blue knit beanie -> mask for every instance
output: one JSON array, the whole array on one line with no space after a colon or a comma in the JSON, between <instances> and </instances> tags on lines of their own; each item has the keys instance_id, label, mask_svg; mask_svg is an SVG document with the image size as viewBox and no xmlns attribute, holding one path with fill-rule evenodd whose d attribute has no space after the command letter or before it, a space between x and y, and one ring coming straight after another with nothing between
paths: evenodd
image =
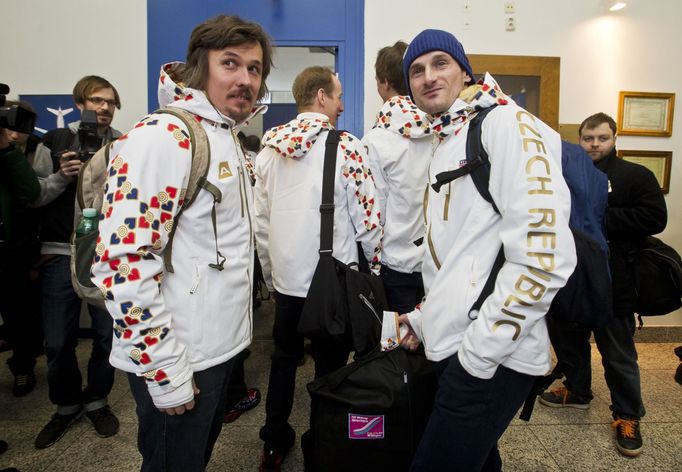
<instances>
[{"instance_id":1,"label":"blue knit beanie","mask_svg":"<svg viewBox=\"0 0 682 472\"><path fill-rule=\"evenodd\" d=\"M443 51L452 56L466 74L470 76L472 81L475 79L469 62L462 45L451 33L445 31L432 29L426 29L417 35L411 42L406 50L403 60L403 69L405 82L407 86L410 97L414 98L409 83L409 69L413 61L424 54L433 51Z\"/></svg>"}]
</instances>

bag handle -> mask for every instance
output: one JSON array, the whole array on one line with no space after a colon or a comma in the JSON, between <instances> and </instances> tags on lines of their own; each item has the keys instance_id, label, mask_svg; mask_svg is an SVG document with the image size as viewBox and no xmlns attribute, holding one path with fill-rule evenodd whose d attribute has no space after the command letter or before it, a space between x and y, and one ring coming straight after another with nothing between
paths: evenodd
<instances>
[{"instance_id":1,"label":"bag handle","mask_svg":"<svg viewBox=\"0 0 682 472\"><path fill-rule=\"evenodd\" d=\"M319 251L320 257L325 256L331 257L333 250L333 226L334 208L334 182L337 152L340 135L339 130L331 129L328 133L325 145L325 152L323 173L322 192L320 211L321 216L320 221L320 246Z\"/></svg>"}]
</instances>

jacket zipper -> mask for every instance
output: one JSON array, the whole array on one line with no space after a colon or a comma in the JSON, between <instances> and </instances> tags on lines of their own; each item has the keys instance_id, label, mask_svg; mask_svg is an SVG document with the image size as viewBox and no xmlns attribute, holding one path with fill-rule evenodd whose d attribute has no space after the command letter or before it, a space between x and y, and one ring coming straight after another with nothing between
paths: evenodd
<instances>
[{"instance_id":1,"label":"jacket zipper","mask_svg":"<svg viewBox=\"0 0 682 472\"><path fill-rule=\"evenodd\" d=\"M191 294L195 294L198 288L200 281L200 279L199 268L195 266L196 275L195 277L195 281L191 287L189 293Z\"/></svg>"},{"instance_id":2,"label":"jacket zipper","mask_svg":"<svg viewBox=\"0 0 682 472\"><path fill-rule=\"evenodd\" d=\"M231 128L232 135L236 153L239 163L238 170L240 179L239 184L241 207L241 216L245 217L245 208L249 229L249 249L250 253L253 252L253 248L254 236L248 203L248 199L246 195L246 185L244 173L244 165L245 159L241 153L240 155L240 146L237 145L238 139L234 131L234 128ZM253 294L253 285L249 267L247 270L247 280L249 287L249 294ZM249 312L252 316L248 318L251 320L253 314L252 310L254 306L249 302Z\"/></svg>"}]
</instances>

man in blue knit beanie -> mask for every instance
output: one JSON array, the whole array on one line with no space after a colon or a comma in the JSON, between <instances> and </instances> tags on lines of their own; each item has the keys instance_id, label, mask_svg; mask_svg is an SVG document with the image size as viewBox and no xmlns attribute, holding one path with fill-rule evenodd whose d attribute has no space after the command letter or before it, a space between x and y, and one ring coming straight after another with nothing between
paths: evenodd
<instances>
[{"instance_id":1,"label":"man in blue knit beanie","mask_svg":"<svg viewBox=\"0 0 682 472\"><path fill-rule=\"evenodd\" d=\"M403 69L411 98L426 115L433 138L425 199L426 247L422 270L426 296L419 306L399 318L410 329L401 344L411 350L423 342L427 358L438 363L441 373L434 408L412 464L412 471L458 470L463 471L502 470L497 442L530 392L536 376L542 376L551 369L549 342L545 317L554 296L572 273L576 262L574 242L568 226L570 211L570 193L562 176L560 136L554 130L515 104L488 73L474 86L473 71L461 43L451 34L440 30L424 30L413 39L404 56ZM488 157L490 201L478 191L470 172L475 171L466 158L467 134L476 116L488 112L480 131L482 146ZM504 256L492 288L483 292L499 253Z\"/></svg>"}]
</instances>

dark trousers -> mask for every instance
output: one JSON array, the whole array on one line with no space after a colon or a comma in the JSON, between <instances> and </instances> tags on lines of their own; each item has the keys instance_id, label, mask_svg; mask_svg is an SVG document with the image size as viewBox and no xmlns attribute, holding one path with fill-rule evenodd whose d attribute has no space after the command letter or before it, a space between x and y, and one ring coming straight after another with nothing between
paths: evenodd
<instances>
[{"instance_id":1,"label":"dark trousers","mask_svg":"<svg viewBox=\"0 0 682 472\"><path fill-rule=\"evenodd\" d=\"M35 341L40 338L40 322L39 315L32 309L36 306L32 303L32 288L30 278L30 265L34 257L24 249L0 241L0 312L7 327L7 336L12 345L13 355L8 361L10 369L14 375L25 374L33 371L36 362L35 358L38 351Z\"/></svg>"},{"instance_id":2,"label":"dark trousers","mask_svg":"<svg viewBox=\"0 0 682 472\"><path fill-rule=\"evenodd\" d=\"M615 316L605 326L594 330L594 339L602 358L606 381L611 395L611 409L615 414L640 418L645 414L641 393L640 374L637 361L638 357L634 341L636 325L635 316L632 314L627 316ZM564 323L548 316L548 326L550 337L560 364L559 368L566 377L565 386L581 400L590 401L593 397L591 386L591 350L589 341L592 331L584 326L573 323Z\"/></svg>"},{"instance_id":3,"label":"dark trousers","mask_svg":"<svg viewBox=\"0 0 682 472\"><path fill-rule=\"evenodd\" d=\"M49 397L51 401L59 407L58 412L64 414L73 413L81 403L90 411L105 406L114 381L114 369L109 362L113 331L113 321L107 311L88 305L93 338L91 355L88 363L87 386L82 389L82 378L76 356L76 346L78 341L79 323L82 302L73 289L70 276L70 257L58 255L46 262L41 269L41 275L43 299L43 326L47 353Z\"/></svg>"},{"instance_id":4,"label":"dark trousers","mask_svg":"<svg viewBox=\"0 0 682 472\"><path fill-rule=\"evenodd\" d=\"M226 389L234 359L202 371L194 373L194 382L200 392L195 398L195 407L181 415L170 415L160 412L154 404L148 391L144 378L129 373L128 378L131 390L137 405L136 411L138 418L138 448L143 458L141 472L203 472L210 459L214 445L221 431L225 404Z\"/></svg>"},{"instance_id":5,"label":"dark trousers","mask_svg":"<svg viewBox=\"0 0 682 472\"><path fill-rule=\"evenodd\" d=\"M497 446L497 442L528 395L536 377L518 373L500 365L492 378L485 380L473 377L463 369L456 354L441 362L441 370L434 408L410 468L411 472L454 470L462 472L487 471L502 471L502 464Z\"/></svg>"},{"instance_id":6,"label":"dark trousers","mask_svg":"<svg viewBox=\"0 0 682 472\"><path fill-rule=\"evenodd\" d=\"M248 348L242 351L234 358L234 362L227 388L225 409L226 413L238 402L247 395L247 388L245 380L244 367L245 360L249 357L250 353Z\"/></svg>"},{"instance_id":7,"label":"dark trousers","mask_svg":"<svg viewBox=\"0 0 682 472\"><path fill-rule=\"evenodd\" d=\"M381 273L380 273L388 304L388 309L402 314L411 312L416 305L420 303L424 295L424 289L421 272L403 273L394 270L382 264Z\"/></svg>"},{"instance_id":8,"label":"dark trousers","mask_svg":"<svg viewBox=\"0 0 682 472\"><path fill-rule=\"evenodd\" d=\"M276 293L275 300L275 319L273 329L273 335L275 350L272 356L266 404L266 422L260 431L260 437L265 443L265 448L285 451L291 448L295 441L295 432L288 422L293 404L297 367L304 354L304 337L296 332L305 299ZM315 364L315 379L336 370L347 363L349 349L329 340L311 339L311 351Z\"/></svg>"}]
</instances>

